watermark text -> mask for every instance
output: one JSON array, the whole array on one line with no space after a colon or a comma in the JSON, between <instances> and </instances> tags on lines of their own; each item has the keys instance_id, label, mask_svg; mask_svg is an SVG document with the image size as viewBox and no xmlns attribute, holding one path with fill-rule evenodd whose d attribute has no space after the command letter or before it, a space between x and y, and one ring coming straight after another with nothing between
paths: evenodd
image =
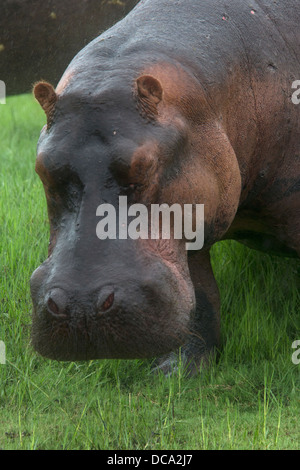
<instances>
[{"instance_id":1,"label":"watermark text","mask_svg":"<svg viewBox=\"0 0 300 470\"><path fill-rule=\"evenodd\" d=\"M6 362L6 352L5 343L2 341L0 341L0 364L5 364Z\"/></svg>"},{"instance_id":2,"label":"watermark text","mask_svg":"<svg viewBox=\"0 0 300 470\"><path fill-rule=\"evenodd\" d=\"M102 217L96 227L96 232L97 236L100 240L109 239L158 239L183 239L188 240L185 245L187 250L199 250L203 247L204 241L204 204L173 204L170 206L167 204L151 204L149 213L148 207L138 203L127 206L127 196L119 196L119 206L117 211L113 204L105 203L97 206L96 215Z\"/></svg>"},{"instance_id":3,"label":"watermark text","mask_svg":"<svg viewBox=\"0 0 300 470\"><path fill-rule=\"evenodd\" d=\"M293 104L297 105L300 104L300 80L295 80L292 85L292 89L296 89L296 90L292 95L292 100Z\"/></svg>"},{"instance_id":4,"label":"watermark text","mask_svg":"<svg viewBox=\"0 0 300 470\"><path fill-rule=\"evenodd\" d=\"M4 81L0 80L0 104L6 104L6 86Z\"/></svg>"},{"instance_id":5,"label":"watermark text","mask_svg":"<svg viewBox=\"0 0 300 470\"><path fill-rule=\"evenodd\" d=\"M293 364L298 365L300 364L300 340L297 340L292 343L292 348L296 350L294 352L292 355L292 360Z\"/></svg>"}]
</instances>

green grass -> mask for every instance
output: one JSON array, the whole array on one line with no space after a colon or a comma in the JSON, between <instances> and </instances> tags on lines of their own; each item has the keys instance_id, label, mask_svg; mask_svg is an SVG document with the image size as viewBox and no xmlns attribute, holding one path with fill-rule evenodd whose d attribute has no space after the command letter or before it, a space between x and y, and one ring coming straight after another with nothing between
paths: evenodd
<instances>
[{"instance_id":1,"label":"green grass","mask_svg":"<svg viewBox=\"0 0 300 470\"><path fill-rule=\"evenodd\" d=\"M29 290L29 279L32 272L46 257L48 238L47 214L42 186L34 170L36 142L45 119L43 113L30 95L8 98L6 105L0 105L0 244L0 339L6 343L6 365L0 365L0 449L295 449L299 447L300 433L300 366L292 363L292 342L300 338L299 323L299 263L252 251L234 242L218 243L213 250L213 263L222 298L222 348L218 362L200 377L186 378L182 373L168 378L152 374L150 361L95 361L75 363L56 363L38 356L30 347L31 304Z\"/></svg>"}]
</instances>

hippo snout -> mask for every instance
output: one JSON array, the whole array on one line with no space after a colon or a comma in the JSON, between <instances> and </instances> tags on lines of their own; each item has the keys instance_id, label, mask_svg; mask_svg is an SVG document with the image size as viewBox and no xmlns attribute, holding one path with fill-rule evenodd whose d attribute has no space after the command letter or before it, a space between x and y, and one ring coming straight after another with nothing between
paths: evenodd
<instances>
[{"instance_id":1,"label":"hippo snout","mask_svg":"<svg viewBox=\"0 0 300 470\"><path fill-rule=\"evenodd\" d=\"M111 280L87 280L87 274L82 274L82 279L76 278L69 273L64 275L65 280L58 283L54 273L57 267L48 262L36 270L31 279L31 290L33 306L32 345L42 356L58 360L78 360L112 358L126 359L151 357L169 352L183 343L187 333L190 313L194 306L193 292L174 302L178 286L176 279L170 274L165 266L155 266L155 275L145 278L139 273L135 276L127 271L126 276ZM82 282L86 279L86 285Z\"/></svg>"}]
</instances>

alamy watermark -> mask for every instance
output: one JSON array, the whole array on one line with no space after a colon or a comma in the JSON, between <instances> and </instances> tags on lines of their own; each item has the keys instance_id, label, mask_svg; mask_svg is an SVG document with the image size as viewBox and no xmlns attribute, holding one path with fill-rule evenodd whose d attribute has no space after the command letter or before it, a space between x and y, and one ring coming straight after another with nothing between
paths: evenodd
<instances>
[{"instance_id":1,"label":"alamy watermark","mask_svg":"<svg viewBox=\"0 0 300 470\"><path fill-rule=\"evenodd\" d=\"M300 104L300 80L297 80L292 83L292 89L293 89L297 90L292 94L292 100L293 104L297 105ZM292 360L293 364L298 365L300 364L300 340L297 340L292 343L292 348L296 350L294 352L292 355Z\"/></svg>"},{"instance_id":2,"label":"alamy watermark","mask_svg":"<svg viewBox=\"0 0 300 470\"><path fill-rule=\"evenodd\" d=\"M297 105L300 104L300 80L297 80L292 83L292 89L296 89L296 90L292 95L292 100L293 104Z\"/></svg>"},{"instance_id":3,"label":"alamy watermark","mask_svg":"<svg viewBox=\"0 0 300 470\"><path fill-rule=\"evenodd\" d=\"M6 86L4 81L0 80L0 104L6 104Z\"/></svg>"},{"instance_id":4,"label":"alamy watermark","mask_svg":"<svg viewBox=\"0 0 300 470\"><path fill-rule=\"evenodd\" d=\"M199 250L203 247L204 241L204 204L182 204L175 203L170 206L167 204L150 204L150 213L148 207L138 203L127 206L127 196L119 196L119 206L117 211L113 204L105 203L98 206L96 211L96 215L102 217L96 227L96 235L100 240L109 239L163 239L187 239L186 250ZM195 230L192 229L194 224Z\"/></svg>"},{"instance_id":5,"label":"alamy watermark","mask_svg":"<svg viewBox=\"0 0 300 470\"><path fill-rule=\"evenodd\" d=\"M292 343L292 348L296 350L295 351L292 355L292 360L293 364L298 365L300 364L300 340L297 340Z\"/></svg>"},{"instance_id":6,"label":"alamy watermark","mask_svg":"<svg viewBox=\"0 0 300 470\"><path fill-rule=\"evenodd\" d=\"M6 352L5 343L2 341L0 341L0 364L5 364L6 362Z\"/></svg>"}]
</instances>

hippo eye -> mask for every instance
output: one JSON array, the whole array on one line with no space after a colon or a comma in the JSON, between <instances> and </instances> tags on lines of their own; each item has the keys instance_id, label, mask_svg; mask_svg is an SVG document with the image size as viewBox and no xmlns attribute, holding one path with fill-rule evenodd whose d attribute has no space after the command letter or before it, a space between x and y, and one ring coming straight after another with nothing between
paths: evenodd
<instances>
[{"instance_id":1,"label":"hippo eye","mask_svg":"<svg viewBox=\"0 0 300 470\"><path fill-rule=\"evenodd\" d=\"M127 191L132 192L130 193L140 191L142 186L140 183L131 183L129 184L128 184L126 188L127 188Z\"/></svg>"},{"instance_id":2,"label":"hippo eye","mask_svg":"<svg viewBox=\"0 0 300 470\"><path fill-rule=\"evenodd\" d=\"M124 195L131 196L131 195L134 196L140 191L141 187L141 185L137 183L131 183L127 184L122 186L122 187L124 194Z\"/></svg>"}]
</instances>

